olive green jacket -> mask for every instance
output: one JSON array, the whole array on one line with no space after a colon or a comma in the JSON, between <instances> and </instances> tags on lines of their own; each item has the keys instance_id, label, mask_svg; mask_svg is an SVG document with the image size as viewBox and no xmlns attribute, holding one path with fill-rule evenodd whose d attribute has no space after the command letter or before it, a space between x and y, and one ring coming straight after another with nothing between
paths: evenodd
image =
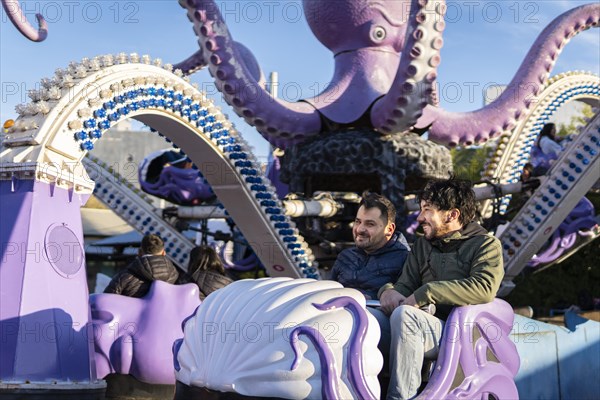
<instances>
[{"instance_id":1,"label":"olive green jacket","mask_svg":"<svg viewBox=\"0 0 600 400\"><path fill-rule=\"evenodd\" d=\"M457 306L487 303L494 299L504 275L501 246L500 240L487 233L478 223L471 223L446 238L430 241L422 237L417 239L405 263L402 274L395 284L388 283L379 290L379 297L383 291L392 287L406 297L414 294L418 306L429 304Z\"/></svg>"}]
</instances>

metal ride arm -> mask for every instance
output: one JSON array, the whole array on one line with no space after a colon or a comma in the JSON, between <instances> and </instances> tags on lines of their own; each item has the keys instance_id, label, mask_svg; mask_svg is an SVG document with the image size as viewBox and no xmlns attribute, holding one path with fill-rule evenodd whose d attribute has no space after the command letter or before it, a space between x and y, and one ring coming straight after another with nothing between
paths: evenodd
<instances>
[{"instance_id":1,"label":"metal ride arm","mask_svg":"<svg viewBox=\"0 0 600 400\"><path fill-rule=\"evenodd\" d=\"M474 186L473 189L477 200L496 199L499 195L504 196L509 194L520 193L526 186L531 187L535 187L540 181L532 178L531 183L526 183L518 182L495 185L488 183L479 184ZM411 212L419 210L420 206L415 195L407 195L405 198L405 204L406 210Z\"/></svg>"},{"instance_id":2,"label":"metal ride arm","mask_svg":"<svg viewBox=\"0 0 600 400\"><path fill-rule=\"evenodd\" d=\"M81 160L90 178L96 183L94 193L100 201L112 209L132 227L143 235L148 231L159 234L164 238L166 244L165 249L169 257L184 270L187 268L189 254L194 246L192 242L168 223L162 219L162 210L156 208L147 200L142 192L134 187L116 172L109 171L106 165L96 158L89 156Z\"/></svg>"},{"instance_id":3,"label":"metal ride arm","mask_svg":"<svg viewBox=\"0 0 600 400\"><path fill-rule=\"evenodd\" d=\"M330 198L323 198L321 199L314 199L302 200L298 199L290 200L283 200L282 202L284 209L284 215L292 217L309 217L309 216L326 218L334 216L343 208L342 204ZM211 205L205 206L178 206L176 212L178 217L186 219L227 218L227 213L222 207Z\"/></svg>"}]
</instances>

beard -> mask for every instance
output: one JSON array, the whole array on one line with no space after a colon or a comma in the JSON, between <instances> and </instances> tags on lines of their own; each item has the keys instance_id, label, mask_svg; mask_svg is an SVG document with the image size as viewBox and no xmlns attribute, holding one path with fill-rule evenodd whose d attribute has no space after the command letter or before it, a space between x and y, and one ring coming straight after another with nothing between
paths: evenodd
<instances>
[{"instance_id":1,"label":"beard","mask_svg":"<svg viewBox=\"0 0 600 400\"><path fill-rule=\"evenodd\" d=\"M430 240L436 237L437 233L437 230L430 225L425 223L426 224L421 224L421 227L423 231L425 238L425 239Z\"/></svg>"},{"instance_id":2,"label":"beard","mask_svg":"<svg viewBox=\"0 0 600 400\"><path fill-rule=\"evenodd\" d=\"M421 226L425 235L425 239L429 240L438 239L442 238L452 231L445 225L439 225L435 227L428 223L422 223Z\"/></svg>"},{"instance_id":3,"label":"beard","mask_svg":"<svg viewBox=\"0 0 600 400\"><path fill-rule=\"evenodd\" d=\"M356 247L361 249L367 252L373 252L384 246L387 241L385 237L380 238L380 240L376 240L379 238L368 235L354 235L354 242Z\"/></svg>"},{"instance_id":4,"label":"beard","mask_svg":"<svg viewBox=\"0 0 600 400\"><path fill-rule=\"evenodd\" d=\"M364 235L355 235L354 238L355 245L359 248L369 247L371 240L370 236Z\"/></svg>"}]
</instances>

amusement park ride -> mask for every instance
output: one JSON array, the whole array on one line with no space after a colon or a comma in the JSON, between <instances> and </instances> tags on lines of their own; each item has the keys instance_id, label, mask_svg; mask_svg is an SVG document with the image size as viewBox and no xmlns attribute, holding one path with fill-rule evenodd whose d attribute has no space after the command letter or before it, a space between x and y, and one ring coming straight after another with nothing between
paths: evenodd
<instances>
[{"instance_id":1,"label":"amusement park ride","mask_svg":"<svg viewBox=\"0 0 600 400\"><path fill-rule=\"evenodd\" d=\"M274 98L264 89L258 64L249 50L234 40L213 0L180 0L197 34L200 48L191 58L174 66L144 56L122 54L93 57L59 70L30 95L32 102L18 107L19 117L2 138L0 158L2 257L0 272L0 325L2 336L0 360L0 398L103 398L108 374L128 374L146 384L177 385L177 398L211 398L218 392L281 398L379 398L382 358L376 347L379 327L366 310L365 299L357 292L321 278L323 260L347 241L348 216L355 211L357 193L370 188L387 195L400 210L412 210L408 191L419 190L419 180L447 176L451 159L445 146L468 145L492 141L492 151L481 177L492 184L478 188L482 219L506 211L511 194L522 190L519 178L542 127L563 104L577 100L600 107L600 78L588 72L549 75L562 49L573 36L600 23L600 3L578 7L557 17L539 36L506 90L490 105L469 113L452 113L439 107L436 86L446 2L439 0L387 1L343 0L335 2L304 0L305 17L318 40L336 55L332 84L316 97L293 103ZM179 203L176 218L205 219L219 214L233 222L271 278L237 281L200 302L196 287L156 282L145 299L103 294L88 296L80 210L92 192L142 234L159 232L173 261L184 269L193 244L132 186L118 179L100 161L86 156L116 122L131 118L141 121L181 149L196 167L189 170L165 167L157 183L142 182L142 189ZM600 331L597 323L570 317L564 329L514 315L507 303L499 299L489 304L456 308L449 318L439 358L421 398L592 398L600 395L596 382L600 366ZM600 114L596 114L569 144L499 236L503 244L506 274L499 296L510 293L513 279L528 265L548 264L599 235L595 211L583 197L600 179ZM221 112L186 76L207 67L227 103L274 146L284 150L280 173L263 171L244 140ZM42 18L39 32L27 24L16 1L2 0L10 19L32 40L43 40L47 32ZM287 181L287 197L278 179ZM217 204L203 202L216 196ZM429 141L418 135L427 130Z\"/></svg>"}]
</instances>

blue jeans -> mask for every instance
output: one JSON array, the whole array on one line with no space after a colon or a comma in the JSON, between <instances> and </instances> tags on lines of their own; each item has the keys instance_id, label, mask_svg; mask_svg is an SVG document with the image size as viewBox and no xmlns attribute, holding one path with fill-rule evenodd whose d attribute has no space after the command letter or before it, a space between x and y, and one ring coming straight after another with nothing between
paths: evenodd
<instances>
[{"instance_id":1,"label":"blue jeans","mask_svg":"<svg viewBox=\"0 0 600 400\"><path fill-rule=\"evenodd\" d=\"M390 380L387 397L388 400L401 400L414 398L421 384L421 372L424 360L437 358L444 322L434 316L415 307L402 305L395 309L389 320L391 332L390 353Z\"/></svg>"},{"instance_id":2,"label":"blue jeans","mask_svg":"<svg viewBox=\"0 0 600 400\"><path fill-rule=\"evenodd\" d=\"M391 337L390 324L390 318L386 315L378 308L371 307L367 307L367 310L376 318L378 323L380 327L381 335L378 347L382 354L384 358L384 368L388 365L390 346Z\"/></svg>"}]
</instances>

